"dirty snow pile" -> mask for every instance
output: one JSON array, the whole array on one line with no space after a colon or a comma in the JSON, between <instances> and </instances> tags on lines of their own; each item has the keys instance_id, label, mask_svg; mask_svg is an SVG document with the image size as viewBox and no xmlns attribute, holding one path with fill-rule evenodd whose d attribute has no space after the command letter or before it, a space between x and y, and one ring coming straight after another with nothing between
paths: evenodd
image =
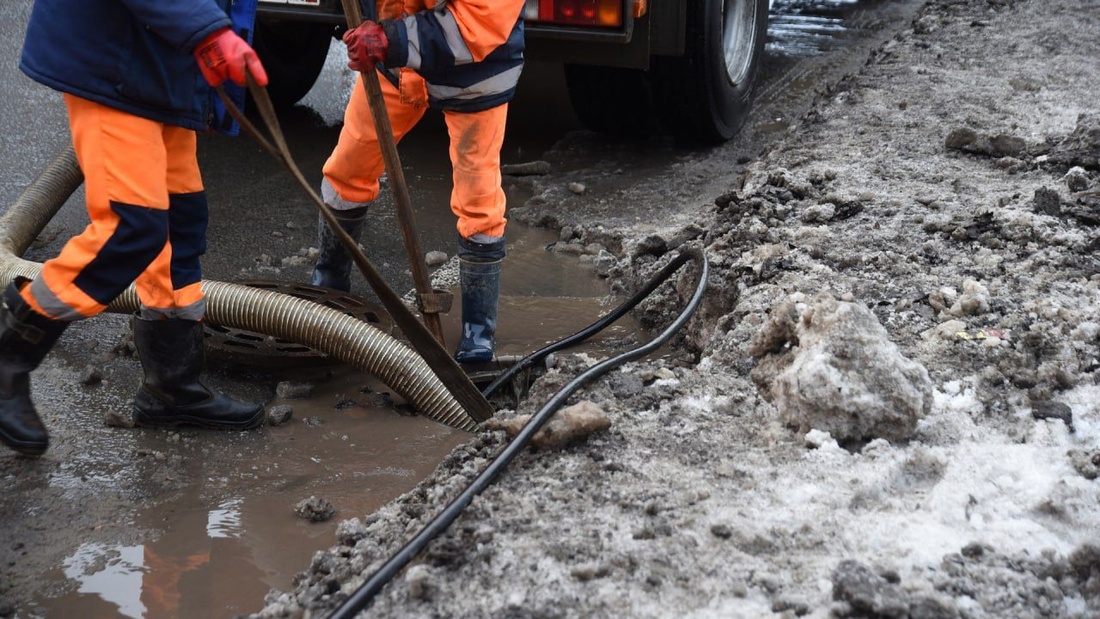
<instances>
[{"instance_id":1,"label":"dirty snow pile","mask_svg":"<svg viewBox=\"0 0 1100 619\"><path fill-rule=\"evenodd\" d=\"M627 290L667 262L675 243L651 243L653 234L694 239L711 261L710 291L671 354L616 369L575 398L599 408L611 426L558 449L528 451L372 603L368 617L834 617L961 618L1100 617L1100 145L1099 12L1095 4L1061 0L940 0L929 2L909 28L873 55L866 67L824 94L799 126L694 214L693 234L663 231L643 216L638 225L600 228L600 235L617 235L623 248L608 275ZM457 448L419 488L377 513L342 523L336 546L318 555L290 592L273 591L259 617L325 616L467 484L507 440L496 430ZM562 354L532 388L529 398L503 418L530 413L594 359ZM690 292L693 272L663 288L638 313L655 326L666 324ZM558 207L580 209L599 193L599 179L583 177L590 192ZM609 196L627 210L647 203L646 196L620 190ZM697 165L720 171L728 154L718 150ZM563 184L580 178L580 171L543 180ZM581 239L600 222L573 230Z\"/></svg>"}]
</instances>

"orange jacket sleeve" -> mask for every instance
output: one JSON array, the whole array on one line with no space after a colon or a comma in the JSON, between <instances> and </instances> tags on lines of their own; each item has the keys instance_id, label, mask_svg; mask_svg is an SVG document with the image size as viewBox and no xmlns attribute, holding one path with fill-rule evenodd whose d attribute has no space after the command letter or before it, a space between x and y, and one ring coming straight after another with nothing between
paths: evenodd
<instances>
[{"instance_id":1,"label":"orange jacket sleeve","mask_svg":"<svg viewBox=\"0 0 1100 619\"><path fill-rule=\"evenodd\" d=\"M525 0L452 0L447 3L448 9L454 16L463 38L475 61L479 62L501 45L507 40L521 14Z\"/></svg>"}]
</instances>

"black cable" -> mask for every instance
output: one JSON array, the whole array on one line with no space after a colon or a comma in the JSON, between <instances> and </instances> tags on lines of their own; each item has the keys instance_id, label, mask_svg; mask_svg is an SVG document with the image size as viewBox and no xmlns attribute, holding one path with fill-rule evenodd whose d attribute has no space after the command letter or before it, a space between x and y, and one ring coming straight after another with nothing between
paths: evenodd
<instances>
[{"instance_id":1,"label":"black cable","mask_svg":"<svg viewBox=\"0 0 1100 619\"><path fill-rule=\"evenodd\" d=\"M557 409L574 393L593 379L626 362L646 355L656 350L682 328L694 313L706 289L709 265L702 251L694 248L681 253L644 289L650 292L693 256L700 263L701 271L695 293L679 316L659 335L646 344L630 350L592 366L558 391L521 429L494 460L474 479L466 489L389 559L330 615L328 619L350 619L369 604L375 595L429 543L452 524L477 495L490 485L493 481L520 452ZM579 333L592 333L590 328ZM569 340L578 341L572 335Z\"/></svg>"},{"instance_id":2,"label":"black cable","mask_svg":"<svg viewBox=\"0 0 1100 619\"><path fill-rule=\"evenodd\" d=\"M606 315L586 328L538 350L522 359L500 375L487 387L483 390L484 397L488 398L521 371L535 364L554 352L579 344L599 332L631 310L647 297L661 284L665 281L688 260L694 257L698 258L691 249L679 254L656 274L643 288Z\"/></svg>"}]
</instances>

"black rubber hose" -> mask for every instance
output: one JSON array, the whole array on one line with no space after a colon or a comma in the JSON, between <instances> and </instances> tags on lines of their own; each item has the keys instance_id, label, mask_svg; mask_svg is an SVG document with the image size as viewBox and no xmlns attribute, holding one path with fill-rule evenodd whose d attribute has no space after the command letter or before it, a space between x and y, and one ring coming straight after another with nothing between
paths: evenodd
<instances>
[{"instance_id":1,"label":"black rubber hose","mask_svg":"<svg viewBox=\"0 0 1100 619\"><path fill-rule=\"evenodd\" d=\"M521 429L494 460L468 485L466 489L389 559L330 615L328 619L350 619L367 606L378 592L391 580L428 544L451 525L478 494L488 487L562 404L581 387L612 369L656 350L681 329L695 312L706 290L709 265L702 251L694 248L682 253L660 272L644 290L651 292L689 259L694 258L699 262L701 270L695 292L679 316L658 336L645 344L592 366L558 391ZM589 328L580 333L590 333ZM573 335L568 340L577 341Z\"/></svg>"},{"instance_id":2,"label":"black rubber hose","mask_svg":"<svg viewBox=\"0 0 1100 619\"><path fill-rule=\"evenodd\" d=\"M577 345L599 332L623 316L646 298L686 262L696 256L696 252L689 250L679 254L656 274L644 287L627 300L603 317L584 329L544 347L525 357L510 367L483 390L483 395L488 398L521 371L539 362L552 353Z\"/></svg>"}]
</instances>

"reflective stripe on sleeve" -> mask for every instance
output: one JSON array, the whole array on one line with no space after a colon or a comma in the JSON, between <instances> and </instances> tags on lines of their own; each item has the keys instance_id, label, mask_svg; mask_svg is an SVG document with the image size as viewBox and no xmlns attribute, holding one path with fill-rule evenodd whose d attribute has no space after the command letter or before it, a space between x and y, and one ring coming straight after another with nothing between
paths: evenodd
<instances>
[{"instance_id":1,"label":"reflective stripe on sleeve","mask_svg":"<svg viewBox=\"0 0 1100 619\"><path fill-rule=\"evenodd\" d=\"M523 68L522 65L512 68L466 87L443 86L434 84L430 82L427 85L429 94L432 98L442 100L467 100L506 92L515 87L518 81Z\"/></svg>"}]
</instances>

